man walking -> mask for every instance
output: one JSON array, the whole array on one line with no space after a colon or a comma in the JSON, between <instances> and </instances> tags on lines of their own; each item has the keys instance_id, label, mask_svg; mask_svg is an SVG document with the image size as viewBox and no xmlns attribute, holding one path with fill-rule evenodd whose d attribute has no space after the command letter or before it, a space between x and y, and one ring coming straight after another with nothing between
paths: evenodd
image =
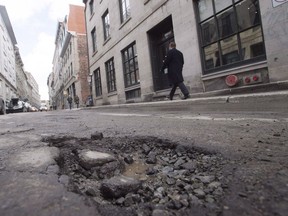
<instances>
[{"instance_id":1,"label":"man walking","mask_svg":"<svg viewBox=\"0 0 288 216\"><path fill-rule=\"evenodd\" d=\"M186 87L183 82L184 81L182 73L182 71L184 63L184 58L182 52L176 49L176 43L172 41L169 45L169 50L163 64L161 71L164 72L164 68L168 68L168 77L169 81L172 85L172 88L169 95L169 99L172 100L176 90L178 86L179 87L184 96L182 99L186 99L190 97L188 89Z\"/></svg>"},{"instance_id":2,"label":"man walking","mask_svg":"<svg viewBox=\"0 0 288 216\"><path fill-rule=\"evenodd\" d=\"M70 111L72 107L72 105L73 97L72 99L71 95L69 95L67 99L67 102L68 100Z\"/></svg>"}]
</instances>

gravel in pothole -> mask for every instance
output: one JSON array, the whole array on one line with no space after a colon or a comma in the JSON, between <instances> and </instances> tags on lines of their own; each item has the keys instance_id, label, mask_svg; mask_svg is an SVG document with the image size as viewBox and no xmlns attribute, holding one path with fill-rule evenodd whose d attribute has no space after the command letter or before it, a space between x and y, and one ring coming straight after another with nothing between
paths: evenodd
<instances>
[{"instance_id":1,"label":"gravel in pothole","mask_svg":"<svg viewBox=\"0 0 288 216\"><path fill-rule=\"evenodd\" d=\"M221 212L221 201L228 183L223 173L223 168L227 162L221 155L190 147L173 143L167 140L164 140L153 137L125 137L119 138L103 137L102 133L93 133L89 139L64 136L49 136L43 137L43 141L47 142L52 146L60 148L60 155L57 161L60 168L59 181L66 186L68 190L82 195L91 201L102 210L103 215L107 215L113 211L123 212L123 215L179 215L190 212L211 212L216 215Z\"/></svg>"}]
</instances>

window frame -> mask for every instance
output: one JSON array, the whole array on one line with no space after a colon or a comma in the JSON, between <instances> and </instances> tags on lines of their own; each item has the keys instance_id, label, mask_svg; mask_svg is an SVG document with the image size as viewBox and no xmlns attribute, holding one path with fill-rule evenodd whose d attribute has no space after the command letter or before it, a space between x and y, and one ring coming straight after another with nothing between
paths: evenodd
<instances>
[{"instance_id":1,"label":"window frame","mask_svg":"<svg viewBox=\"0 0 288 216\"><path fill-rule=\"evenodd\" d=\"M121 51L122 59L123 71L125 88L126 88L140 84L139 65L138 61L138 57L136 45L136 42L134 41L126 47ZM131 66L128 63L132 61L133 63L133 70L131 70ZM131 77L130 78L130 85L127 79L127 76ZM131 54L132 52L132 56L130 56L129 48L130 49L132 49ZM133 75L135 80L132 83L132 75ZM125 53L127 53L127 60L125 57ZM129 66L125 67L127 63L128 65ZM128 70L128 71L126 70L127 68Z\"/></svg>"},{"instance_id":2,"label":"window frame","mask_svg":"<svg viewBox=\"0 0 288 216\"><path fill-rule=\"evenodd\" d=\"M107 87L108 93L114 92L117 91L116 81L115 66L114 61L114 57L110 58L109 60L105 62L105 66L107 81Z\"/></svg>"},{"instance_id":3,"label":"window frame","mask_svg":"<svg viewBox=\"0 0 288 216\"><path fill-rule=\"evenodd\" d=\"M97 38L96 31L96 27L94 27L91 32L91 36L92 46L92 53L95 53L97 50Z\"/></svg>"},{"instance_id":4,"label":"window frame","mask_svg":"<svg viewBox=\"0 0 288 216\"><path fill-rule=\"evenodd\" d=\"M195 0L194 3L195 9L197 16L197 25L199 41L199 47L201 55L201 59L203 71L203 75L207 75L213 73L223 70L243 65L261 61L266 60L266 53L264 41L263 27L262 25L259 4L259 0L255 0L255 3L257 3L258 14L260 22L251 24L248 28L240 29L237 15L238 11L236 6L240 3L247 1L245 0L231 0L231 4L227 5L222 9L216 12L215 1L213 0L208 1L209 4L212 4L212 12L210 12L209 16L206 15L201 21L200 16L200 12L198 6L199 0ZM244 32L258 27L262 28L261 29L261 35L262 41L264 48L263 54L256 57L252 57L248 59L244 59L244 56L242 52L245 49L242 47L240 35ZM225 62L224 56L222 52L221 42L228 40L234 36L238 37L236 41L238 45L239 59L241 60L226 65ZM228 31L226 35L222 36L223 32L220 31L219 18L222 16L218 16L224 14L232 9L232 13L231 13L235 22L236 26L232 27L237 29L234 31L231 29L232 32ZM220 66L216 66L216 65L212 68L207 68L206 62L211 59L206 59L207 56L204 49L210 46L217 46L219 53L220 62L221 62ZM216 39L208 36L208 41L207 38L207 33L205 29L205 24L212 24L215 23L214 30L214 35L216 32Z\"/></svg>"},{"instance_id":5,"label":"window frame","mask_svg":"<svg viewBox=\"0 0 288 216\"><path fill-rule=\"evenodd\" d=\"M103 31L104 37L104 41L108 40L109 39L111 34L110 29L110 23L109 10L107 9L102 16Z\"/></svg>"},{"instance_id":6,"label":"window frame","mask_svg":"<svg viewBox=\"0 0 288 216\"><path fill-rule=\"evenodd\" d=\"M92 16L94 13L94 0L90 0L89 5L90 16Z\"/></svg>"},{"instance_id":7,"label":"window frame","mask_svg":"<svg viewBox=\"0 0 288 216\"><path fill-rule=\"evenodd\" d=\"M130 4L129 0L119 0L120 16L120 18L121 24L128 20L131 17ZM123 4L125 4L125 8L124 9ZM127 3L128 1L128 5L127 7Z\"/></svg>"},{"instance_id":8,"label":"window frame","mask_svg":"<svg viewBox=\"0 0 288 216\"><path fill-rule=\"evenodd\" d=\"M96 71L95 69L93 73L94 79L95 93L96 97L98 97L102 96L102 89L101 78L101 74L100 67L96 69Z\"/></svg>"}]
</instances>

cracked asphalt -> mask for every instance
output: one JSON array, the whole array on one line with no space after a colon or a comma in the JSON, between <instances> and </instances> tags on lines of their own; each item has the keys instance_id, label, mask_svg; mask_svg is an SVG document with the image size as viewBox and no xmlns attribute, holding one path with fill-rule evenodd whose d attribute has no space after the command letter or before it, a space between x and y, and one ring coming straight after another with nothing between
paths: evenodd
<instances>
[{"instance_id":1,"label":"cracked asphalt","mask_svg":"<svg viewBox=\"0 0 288 216\"><path fill-rule=\"evenodd\" d=\"M227 170L231 183L222 202L222 215L249 215L253 216L272 215L287 215L288 209L288 164L287 160L288 136L288 92L282 92L273 94L224 97L216 97L205 99L192 99L184 101L171 101L137 104L130 104L67 110L32 113L21 113L4 115L0 116L0 215L89 215L101 215L98 210L89 200L82 196L68 191L64 184L59 181L59 168L55 160L60 151L55 147L49 147L47 143L42 141L44 136L53 135L65 135L89 138L93 132L102 132L105 137L128 137L146 136L169 140L181 145L192 146L221 154L231 161L231 170ZM195 215L201 215L200 211Z\"/></svg>"}]
</instances>

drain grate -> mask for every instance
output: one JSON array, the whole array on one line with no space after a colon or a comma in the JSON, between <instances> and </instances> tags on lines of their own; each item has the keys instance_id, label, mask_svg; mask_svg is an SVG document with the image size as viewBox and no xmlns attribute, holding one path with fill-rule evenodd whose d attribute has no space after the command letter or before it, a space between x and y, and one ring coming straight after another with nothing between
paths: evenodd
<instances>
[{"instance_id":1,"label":"drain grate","mask_svg":"<svg viewBox=\"0 0 288 216\"><path fill-rule=\"evenodd\" d=\"M222 172L227 160L220 155L215 154L199 149L188 147L153 137L105 137L101 134L90 136L94 139L82 139L66 136L55 136L45 137L44 141L48 142L50 146L54 146L60 148L60 155L57 161L60 168L59 181L66 185L68 190L80 194L90 200L93 200L95 205L102 210L103 216L113 209L117 209L125 215L152 215L150 214L169 215L172 211L178 215L181 212L190 212L192 208L195 213L198 208L201 213L206 211L215 213L215 215L220 212L220 205L227 184L227 180Z\"/></svg>"}]
</instances>

